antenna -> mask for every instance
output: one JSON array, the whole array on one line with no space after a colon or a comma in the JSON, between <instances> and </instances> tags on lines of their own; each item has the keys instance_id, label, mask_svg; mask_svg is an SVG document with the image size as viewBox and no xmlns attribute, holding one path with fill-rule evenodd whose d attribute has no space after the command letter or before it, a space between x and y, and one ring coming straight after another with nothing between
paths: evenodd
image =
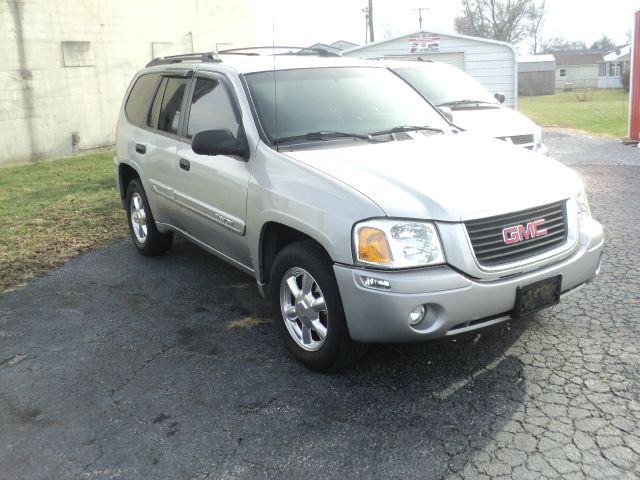
<instances>
[{"instance_id":1,"label":"antenna","mask_svg":"<svg viewBox=\"0 0 640 480\"><path fill-rule=\"evenodd\" d=\"M275 128L275 139L279 138L278 123L278 109L277 92L276 69L275 39L275 20L276 19L272 18L272 46L273 68L274 97ZM276 148L279 152L279 147L276 143Z\"/></svg>"},{"instance_id":2,"label":"antenna","mask_svg":"<svg viewBox=\"0 0 640 480\"><path fill-rule=\"evenodd\" d=\"M419 8L415 8L409 9L413 11L418 11L419 15L419 21L420 31L422 31L422 20L423 22L422 14L422 10L429 10L429 7L417 7Z\"/></svg>"}]
</instances>

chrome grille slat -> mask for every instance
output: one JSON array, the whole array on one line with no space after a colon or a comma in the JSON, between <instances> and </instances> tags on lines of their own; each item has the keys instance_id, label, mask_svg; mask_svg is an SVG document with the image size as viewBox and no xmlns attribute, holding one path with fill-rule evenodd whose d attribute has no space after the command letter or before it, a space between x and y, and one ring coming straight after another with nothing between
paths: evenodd
<instances>
[{"instance_id":1,"label":"chrome grille slat","mask_svg":"<svg viewBox=\"0 0 640 480\"><path fill-rule=\"evenodd\" d=\"M517 212L464 222L477 260L481 265L492 266L510 263L553 249L566 241L567 235L567 227L565 207L566 201L562 201ZM545 218L544 227L548 231L546 235L525 239L512 244L505 244L503 237L503 229L510 227L521 225L526 228L527 223Z\"/></svg>"},{"instance_id":2,"label":"chrome grille slat","mask_svg":"<svg viewBox=\"0 0 640 480\"><path fill-rule=\"evenodd\" d=\"M503 214L490 217L483 219L467 221L466 224L472 226L475 224L496 223L504 220L509 221L521 219L523 214L534 216L543 216L554 212L558 214L565 212L563 207L561 213L555 204L552 205L530 209L514 213Z\"/></svg>"}]
</instances>

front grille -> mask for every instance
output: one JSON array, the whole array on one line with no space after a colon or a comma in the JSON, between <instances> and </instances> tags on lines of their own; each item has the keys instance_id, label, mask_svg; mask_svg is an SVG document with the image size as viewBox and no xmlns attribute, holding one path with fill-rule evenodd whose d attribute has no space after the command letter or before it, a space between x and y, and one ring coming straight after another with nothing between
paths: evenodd
<instances>
[{"instance_id":1,"label":"front grille","mask_svg":"<svg viewBox=\"0 0 640 480\"><path fill-rule=\"evenodd\" d=\"M521 135L506 137L497 137L497 139L504 141L509 141L515 145L531 145L526 147L532 149L534 142L534 137L532 133L528 135Z\"/></svg>"},{"instance_id":2,"label":"front grille","mask_svg":"<svg viewBox=\"0 0 640 480\"><path fill-rule=\"evenodd\" d=\"M567 237L565 201L561 201L546 205L517 212L464 222L477 260L481 265L490 266L510 263L548 251L564 243ZM516 243L506 244L503 238L503 229L520 225L526 228L528 223L541 219L545 220L543 228L547 229L547 235L525 238Z\"/></svg>"},{"instance_id":3,"label":"front grille","mask_svg":"<svg viewBox=\"0 0 640 480\"><path fill-rule=\"evenodd\" d=\"M529 134L531 135L522 135L512 136L510 137L511 141L514 145L519 145L530 144L534 142L534 138L533 134Z\"/></svg>"}]
</instances>

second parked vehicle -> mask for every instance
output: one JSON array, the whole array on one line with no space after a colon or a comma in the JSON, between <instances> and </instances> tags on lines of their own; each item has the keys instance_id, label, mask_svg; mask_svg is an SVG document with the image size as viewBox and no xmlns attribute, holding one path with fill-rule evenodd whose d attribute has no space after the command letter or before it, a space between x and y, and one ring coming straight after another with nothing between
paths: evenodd
<instances>
[{"instance_id":1,"label":"second parked vehicle","mask_svg":"<svg viewBox=\"0 0 640 480\"><path fill-rule=\"evenodd\" d=\"M492 94L476 80L458 68L444 63L424 61L401 61L385 61L386 65L399 76L411 85L434 105L447 111L453 124L465 130L497 138L506 142L532 150L542 154L548 154L548 149L542 140L541 128L521 113L503 105L504 95L500 93Z\"/></svg>"}]
</instances>

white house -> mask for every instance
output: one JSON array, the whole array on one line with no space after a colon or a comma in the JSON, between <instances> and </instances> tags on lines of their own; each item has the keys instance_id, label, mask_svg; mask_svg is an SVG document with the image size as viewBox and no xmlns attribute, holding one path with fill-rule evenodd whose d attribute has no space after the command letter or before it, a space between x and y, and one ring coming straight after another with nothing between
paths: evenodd
<instances>
[{"instance_id":1,"label":"white house","mask_svg":"<svg viewBox=\"0 0 640 480\"><path fill-rule=\"evenodd\" d=\"M631 45L627 45L616 49L616 50L604 56L603 60L599 63L598 82L598 88L622 88L622 74L630 69L630 61Z\"/></svg>"},{"instance_id":2,"label":"white house","mask_svg":"<svg viewBox=\"0 0 640 480\"><path fill-rule=\"evenodd\" d=\"M570 51L559 51L553 52L556 62L556 72L555 85L556 89L590 88L594 88L598 86L598 80L599 62L602 62L606 52L602 51L584 50L574 50Z\"/></svg>"},{"instance_id":3,"label":"white house","mask_svg":"<svg viewBox=\"0 0 640 480\"><path fill-rule=\"evenodd\" d=\"M440 61L456 66L475 78L493 93L501 92L506 96L505 105L515 108L517 101L517 56L511 44L498 41L450 33L420 31L344 50L342 55L363 58L416 59Z\"/></svg>"}]
</instances>

